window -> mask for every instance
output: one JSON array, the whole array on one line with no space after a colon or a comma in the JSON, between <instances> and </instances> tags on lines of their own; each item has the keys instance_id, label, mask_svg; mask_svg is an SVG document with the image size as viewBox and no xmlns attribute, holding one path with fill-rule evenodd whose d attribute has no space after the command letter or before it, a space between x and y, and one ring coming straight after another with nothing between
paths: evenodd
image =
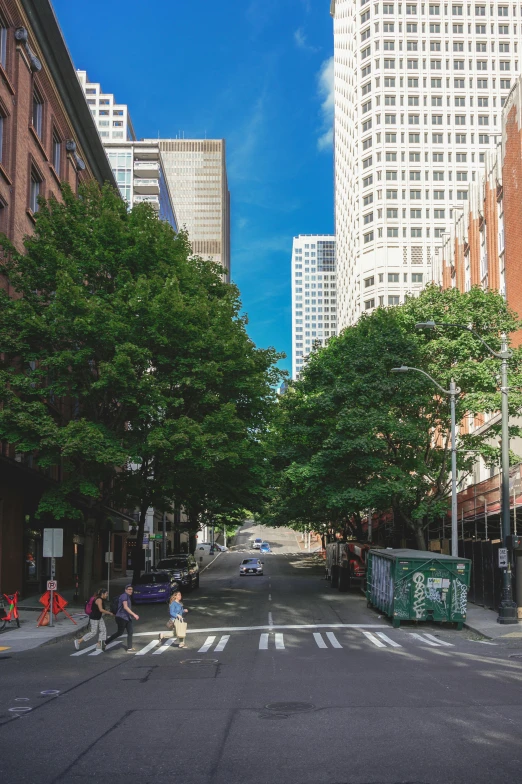
<instances>
[{"instance_id":1,"label":"window","mask_svg":"<svg viewBox=\"0 0 522 784\"><path fill-rule=\"evenodd\" d=\"M0 113L0 162L4 161L3 160L3 149L4 129L4 120L5 120L4 116ZM0 213L3 208L3 205L0 201ZM0 222L1 224L1 219Z\"/></svg>"},{"instance_id":2,"label":"window","mask_svg":"<svg viewBox=\"0 0 522 784\"><path fill-rule=\"evenodd\" d=\"M431 87L437 89L441 89L442 84L442 80L439 78L431 78Z\"/></svg>"},{"instance_id":3,"label":"window","mask_svg":"<svg viewBox=\"0 0 522 784\"><path fill-rule=\"evenodd\" d=\"M432 115L432 125L442 125L442 115Z\"/></svg>"},{"instance_id":4,"label":"window","mask_svg":"<svg viewBox=\"0 0 522 784\"><path fill-rule=\"evenodd\" d=\"M485 16L485 6L483 5L479 5L481 6L475 6L475 16Z\"/></svg>"},{"instance_id":5,"label":"window","mask_svg":"<svg viewBox=\"0 0 522 784\"><path fill-rule=\"evenodd\" d=\"M361 59L364 59L370 56L371 52L371 48L372 47L368 46L361 51Z\"/></svg>"},{"instance_id":6,"label":"window","mask_svg":"<svg viewBox=\"0 0 522 784\"><path fill-rule=\"evenodd\" d=\"M398 228L396 227L387 227L387 237L390 238L398 238Z\"/></svg>"},{"instance_id":7,"label":"window","mask_svg":"<svg viewBox=\"0 0 522 784\"><path fill-rule=\"evenodd\" d=\"M29 208L34 215L39 209L38 198L40 194L42 181L40 176L36 169L33 167L31 168L30 189L30 195Z\"/></svg>"},{"instance_id":8,"label":"window","mask_svg":"<svg viewBox=\"0 0 522 784\"><path fill-rule=\"evenodd\" d=\"M371 309L375 307L375 299L373 298L370 299L365 301L364 306L365 304L365 310L367 310Z\"/></svg>"},{"instance_id":9,"label":"window","mask_svg":"<svg viewBox=\"0 0 522 784\"><path fill-rule=\"evenodd\" d=\"M406 7L406 14L409 15L416 15L417 13L417 5L415 4L407 4Z\"/></svg>"},{"instance_id":10,"label":"window","mask_svg":"<svg viewBox=\"0 0 522 784\"><path fill-rule=\"evenodd\" d=\"M415 144L419 144L420 142L420 134L416 133L409 133L409 143Z\"/></svg>"},{"instance_id":11,"label":"window","mask_svg":"<svg viewBox=\"0 0 522 784\"><path fill-rule=\"evenodd\" d=\"M395 47L395 42L386 40L383 43L383 49L386 51L394 51Z\"/></svg>"},{"instance_id":12,"label":"window","mask_svg":"<svg viewBox=\"0 0 522 784\"><path fill-rule=\"evenodd\" d=\"M430 44L430 51L440 52L441 50L441 42L439 41L431 41Z\"/></svg>"},{"instance_id":13,"label":"window","mask_svg":"<svg viewBox=\"0 0 522 784\"><path fill-rule=\"evenodd\" d=\"M386 198L389 199L397 199L397 190L386 190Z\"/></svg>"},{"instance_id":14,"label":"window","mask_svg":"<svg viewBox=\"0 0 522 784\"><path fill-rule=\"evenodd\" d=\"M417 114L409 114L408 117L408 124L417 124L417 126L420 122L420 116Z\"/></svg>"},{"instance_id":15,"label":"window","mask_svg":"<svg viewBox=\"0 0 522 784\"><path fill-rule=\"evenodd\" d=\"M442 144L443 142L443 134L436 133L432 133L432 143L437 144Z\"/></svg>"},{"instance_id":16,"label":"window","mask_svg":"<svg viewBox=\"0 0 522 784\"><path fill-rule=\"evenodd\" d=\"M485 126L489 125L489 116L485 115L479 115L478 118L478 125L481 126Z\"/></svg>"},{"instance_id":17,"label":"window","mask_svg":"<svg viewBox=\"0 0 522 784\"><path fill-rule=\"evenodd\" d=\"M414 69L414 70L418 69L418 60L416 59L408 59L407 62L407 68L411 70Z\"/></svg>"},{"instance_id":18,"label":"window","mask_svg":"<svg viewBox=\"0 0 522 784\"><path fill-rule=\"evenodd\" d=\"M372 128L372 120L371 118L362 123L362 132L364 133L368 131Z\"/></svg>"},{"instance_id":19,"label":"window","mask_svg":"<svg viewBox=\"0 0 522 784\"><path fill-rule=\"evenodd\" d=\"M383 32L386 33L393 33L394 31L394 23L385 22L384 24L383 22Z\"/></svg>"},{"instance_id":20,"label":"window","mask_svg":"<svg viewBox=\"0 0 522 784\"><path fill-rule=\"evenodd\" d=\"M479 134L479 144L489 144L489 135L483 134Z\"/></svg>"},{"instance_id":21,"label":"window","mask_svg":"<svg viewBox=\"0 0 522 784\"><path fill-rule=\"evenodd\" d=\"M411 237L414 238L418 238L422 237L422 228L418 227L412 227L411 230Z\"/></svg>"},{"instance_id":22,"label":"window","mask_svg":"<svg viewBox=\"0 0 522 784\"><path fill-rule=\"evenodd\" d=\"M510 61L506 61L502 60L499 63L499 67L500 71L509 71L510 69Z\"/></svg>"},{"instance_id":23,"label":"window","mask_svg":"<svg viewBox=\"0 0 522 784\"><path fill-rule=\"evenodd\" d=\"M499 34L502 35L508 35L509 33L509 25L504 25L500 24L499 27Z\"/></svg>"},{"instance_id":24,"label":"window","mask_svg":"<svg viewBox=\"0 0 522 784\"><path fill-rule=\"evenodd\" d=\"M396 82L395 77L385 77L384 80L384 87L387 88L395 88L395 84Z\"/></svg>"},{"instance_id":25,"label":"window","mask_svg":"<svg viewBox=\"0 0 522 784\"><path fill-rule=\"evenodd\" d=\"M438 171L433 171L433 180L436 181L443 181L444 179L444 171L442 171L436 170Z\"/></svg>"},{"instance_id":26,"label":"window","mask_svg":"<svg viewBox=\"0 0 522 784\"><path fill-rule=\"evenodd\" d=\"M454 70L464 70L464 61L462 60L454 60L453 63Z\"/></svg>"},{"instance_id":27,"label":"window","mask_svg":"<svg viewBox=\"0 0 522 784\"><path fill-rule=\"evenodd\" d=\"M408 96L408 106L419 106L419 97L417 96Z\"/></svg>"},{"instance_id":28,"label":"window","mask_svg":"<svg viewBox=\"0 0 522 784\"><path fill-rule=\"evenodd\" d=\"M362 112L363 114L366 113L371 110L372 106L372 101L370 100L368 101L362 105Z\"/></svg>"},{"instance_id":29,"label":"window","mask_svg":"<svg viewBox=\"0 0 522 784\"><path fill-rule=\"evenodd\" d=\"M413 219L421 219L422 215L421 214L421 210L419 209L410 209L410 218Z\"/></svg>"},{"instance_id":30,"label":"window","mask_svg":"<svg viewBox=\"0 0 522 784\"><path fill-rule=\"evenodd\" d=\"M52 142L52 161L55 172L59 175L61 170L61 141L59 136L54 131Z\"/></svg>"},{"instance_id":31,"label":"window","mask_svg":"<svg viewBox=\"0 0 522 784\"><path fill-rule=\"evenodd\" d=\"M363 146L362 144L363 150L363 151L366 150L372 146L372 137L369 137L363 141Z\"/></svg>"},{"instance_id":32,"label":"window","mask_svg":"<svg viewBox=\"0 0 522 784\"><path fill-rule=\"evenodd\" d=\"M476 51L479 52L486 52L487 50L487 46L486 42L476 42Z\"/></svg>"},{"instance_id":33,"label":"window","mask_svg":"<svg viewBox=\"0 0 522 784\"><path fill-rule=\"evenodd\" d=\"M369 38L371 34L371 30L369 26L368 28L361 33L361 42L363 42Z\"/></svg>"},{"instance_id":34,"label":"window","mask_svg":"<svg viewBox=\"0 0 522 784\"><path fill-rule=\"evenodd\" d=\"M406 26L406 32L409 33L417 33L418 27L417 23L407 23Z\"/></svg>"},{"instance_id":35,"label":"window","mask_svg":"<svg viewBox=\"0 0 522 784\"><path fill-rule=\"evenodd\" d=\"M396 114L385 114L385 124L396 124Z\"/></svg>"},{"instance_id":36,"label":"window","mask_svg":"<svg viewBox=\"0 0 522 784\"><path fill-rule=\"evenodd\" d=\"M384 69L395 69L395 59L384 59Z\"/></svg>"},{"instance_id":37,"label":"window","mask_svg":"<svg viewBox=\"0 0 522 784\"><path fill-rule=\"evenodd\" d=\"M418 42L416 41L407 41L407 51L417 51L418 49Z\"/></svg>"},{"instance_id":38,"label":"window","mask_svg":"<svg viewBox=\"0 0 522 784\"><path fill-rule=\"evenodd\" d=\"M373 161L372 156L369 156L369 157L363 160L363 169L365 169L372 165Z\"/></svg>"},{"instance_id":39,"label":"window","mask_svg":"<svg viewBox=\"0 0 522 784\"><path fill-rule=\"evenodd\" d=\"M433 196L434 200L444 200L445 196L445 191L441 190L437 190L433 191Z\"/></svg>"},{"instance_id":40,"label":"window","mask_svg":"<svg viewBox=\"0 0 522 784\"><path fill-rule=\"evenodd\" d=\"M466 144L466 134L456 134L455 136L455 140L457 144Z\"/></svg>"},{"instance_id":41,"label":"window","mask_svg":"<svg viewBox=\"0 0 522 784\"><path fill-rule=\"evenodd\" d=\"M123 122L121 121L113 121L113 127L121 127L123 126Z\"/></svg>"},{"instance_id":42,"label":"window","mask_svg":"<svg viewBox=\"0 0 522 784\"><path fill-rule=\"evenodd\" d=\"M43 101L38 91L34 87L33 92L32 119L32 124L33 128L40 139L42 135L43 119Z\"/></svg>"},{"instance_id":43,"label":"window","mask_svg":"<svg viewBox=\"0 0 522 784\"><path fill-rule=\"evenodd\" d=\"M420 200L421 198L421 191L419 190L410 190L410 199L413 200Z\"/></svg>"},{"instance_id":44,"label":"window","mask_svg":"<svg viewBox=\"0 0 522 784\"><path fill-rule=\"evenodd\" d=\"M412 283L422 283L423 281L423 273L412 273Z\"/></svg>"},{"instance_id":45,"label":"window","mask_svg":"<svg viewBox=\"0 0 522 784\"><path fill-rule=\"evenodd\" d=\"M369 212L371 213L366 214L363 219L363 223L366 225L372 222L373 222L373 212Z\"/></svg>"},{"instance_id":46,"label":"window","mask_svg":"<svg viewBox=\"0 0 522 784\"><path fill-rule=\"evenodd\" d=\"M455 78L454 81L454 87L458 89L464 89L464 79L459 78Z\"/></svg>"},{"instance_id":47,"label":"window","mask_svg":"<svg viewBox=\"0 0 522 784\"><path fill-rule=\"evenodd\" d=\"M431 59L430 62L430 68L433 70L441 70L441 60L437 60Z\"/></svg>"},{"instance_id":48,"label":"window","mask_svg":"<svg viewBox=\"0 0 522 784\"><path fill-rule=\"evenodd\" d=\"M501 43L503 42L499 43L499 52L504 53L509 53L510 49L510 44L508 43Z\"/></svg>"},{"instance_id":49,"label":"window","mask_svg":"<svg viewBox=\"0 0 522 784\"><path fill-rule=\"evenodd\" d=\"M396 208L387 208L386 213L386 217L389 219L398 219L398 209Z\"/></svg>"},{"instance_id":50,"label":"window","mask_svg":"<svg viewBox=\"0 0 522 784\"><path fill-rule=\"evenodd\" d=\"M466 116L464 115L455 115L455 124L458 125L466 125Z\"/></svg>"},{"instance_id":51,"label":"window","mask_svg":"<svg viewBox=\"0 0 522 784\"><path fill-rule=\"evenodd\" d=\"M445 154L436 152L432 154L432 158L433 162L443 162L444 158L444 155Z\"/></svg>"},{"instance_id":52,"label":"window","mask_svg":"<svg viewBox=\"0 0 522 784\"><path fill-rule=\"evenodd\" d=\"M394 4L383 4L383 14L389 14L393 15L394 13Z\"/></svg>"},{"instance_id":53,"label":"window","mask_svg":"<svg viewBox=\"0 0 522 784\"><path fill-rule=\"evenodd\" d=\"M373 194L367 194L363 199L363 206L367 206L372 203L373 203Z\"/></svg>"},{"instance_id":54,"label":"window","mask_svg":"<svg viewBox=\"0 0 522 784\"><path fill-rule=\"evenodd\" d=\"M371 64L369 64L362 68L361 72L361 76L363 79L367 77L371 72Z\"/></svg>"},{"instance_id":55,"label":"window","mask_svg":"<svg viewBox=\"0 0 522 784\"><path fill-rule=\"evenodd\" d=\"M435 209L434 212L434 218L437 219L444 219L445 217L445 210L443 209Z\"/></svg>"},{"instance_id":56,"label":"window","mask_svg":"<svg viewBox=\"0 0 522 784\"><path fill-rule=\"evenodd\" d=\"M445 228L443 227L438 227L434 229L434 237L436 238L440 238L444 235L445 231Z\"/></svg>"},{"instance_id":57,"label":"window","mask_svg":"<svg viewBox=\"0 0 522 784\"><path fill-rule=\"evenodd\" d=\"M399 281L399 273L388 273L387 280L388 278L388 283L398 283Z\"/></svg>"},{"instance_id":58,"label":"window","mask_svg":"<svg viewBox=\"0 0 522 784\"><path fill-rule=\"evenodd\" d=\"M409 176L410 181L420 181L421 179L421 172L419 171L410 171Z\"/></svg>"},{"instance_id":59,"label":"window","mask_svg":"<svg viewBox=\"0 0 522 784\"><path fill-rule=\"evenodd\" d=\"M369 186L373 183L373 175L366 176L368 177L363 178L363 188L365 188Z\"/></svg>"},{"instance_id":60,"label":"window","mask_svg":"<svg viewBox=\"0 0 522 784\"><path fill-rule=\"evenodd\" d=\"M508 6L499 6L498 9L498 16L501 17L507 17L508 15Z\"/></svg>"},{"instance_id":61,"label":"window","mask_svg":"<svg viewBox=\"0 0 522 784\"><path fill-rule=\"evenodd\" d=\"M440 15L440 5L429 5L429 14L432 15Z\"/></svg>"},{"instance_id":62,"label":"window","mask_svg":"<svg viewBox=\"0 0 522 784\"><path fill-rule=\"evenodd\" d=\"M99 115L102 116L109 116L110 113L109 110L99 110Z\"/></svg>"},{"instance_id":63,"label":"window","mask_svg":"<svg viewBox=\"0 0 522 784\"><path fill-rule=\"evenodd\" d=\"M367 277L369 278L364 279L364 284L365 288L368 288L374 285L375 281L374 276Z\"/></svg>"},{"instance_id":64,"label":"window","mask_svg":"<svg viewBox=\"0 0 522 784\"><path fill-rule=\"evenodd\" d=\"M397 137L396 133L386 133L385 136L385 142L388 143L392 144L396 144L397 138Z\"/></svg>"},{"instance_id":65,"label":"window","mask_svg":"<svg viewBox=\"0 0 522 784\"><path fill-rule=\"evenodd\" d=\"M386 95L385 98L385 105L388 106L395 106L396 104L396 97L394 96Z\"/></svg>"},{"instance_id":66,"label":"window","mask_svg":"<svg viewBox=\"0 0 522 784\"><path fill-rule=\"evenodd\" d=\"M459 41L457 42L453 42L453 51L456 52L463 52L464 50L464 46L463 42Z\"/></svg>"},{"instance_id":67,"label":"window","mask_svg":"<svg viewBox=\"0 0 522 784\"><path fill-rule=\"evenodd\" d=\"M457 190L457 200L467 200L468 196L468 191L466 190Z\"/></svg>"},{"instance_id":68,"label":"window","mask_svg":"<svg viewBox=\"0 0 522 784\"><path fill-rule=\"evenodd\" d=\"M398 306L399 304L399 296L393 295L389 295L388 298L388 306Z\"/></svg>"},{"instance_id":69,"label":"window","mask_svg":"<svg viewBox=\"0 0 522 784\"><path fill-rule=\"evenodd\" d=\"M363 24L370 19L370 11L369 9L363 13L360 18L361 24Z\"/></svg>"},{"instance_id":70,"label":"window","mask_svg":"<svg viewBox=\"0 0 522 784\"><path fill-rule=\"evenodd\" d=\"M465 171L457 171L456 174L456 180L459 181L467 181L468 179L468 173Z\"/></svg>"},{"instance_id":71,"label":"window","mask_svg":"<svg viewBox=\"0 0 522 784\"><path fill-rule=\"evenodd\" d=\"M362 87L362 94L363 96L371 92L371 82L372 81L368 82Z\"/></svg>"},{"instance_id":72,"label":"window","mask_svg":"<svg viewBox=\"0 0 522 784\"><path fill-rule=\"evenodd\" d=\"M397 159L397 153L395 152L386 152L386 161L389 162L395 162Z\"/></svg>"},{"instance_id":73,"label":"window","mask_svg":"<svg viewBox=\"0 0 522 784\"><path fill-rule=\"evenodd\" d=\"M408 88L418 88L419 85L419 81L417 77L408 77Z\"/></svg>"},{"instance_id":74,"label":"window","mask_svg":"<svg viewBox=\"0 0 522 784\"><path fill-rule=\"evenodd\" d=\"M397 179L397 171L386 171L386 180L389 181L396 181Z\"/></svg>"},{"instance_id":75,"label":"window","mask_svg":"<svg viewBox=\"0 0 522 784\"><path fill-rule=\"evenodd\" d=\"M462 15L463 13L463 9L462 5L452 5L452 15Z\"/></svg>"},{"instance_id":76,"label":"window","mask_svg":"<svg viewBox=\"0 0 522 784\"><path fill-rule=\"evenodd\" d=\"M466 163L467 161L467 153L456 153L456 162L459 163Z\"/></svg>"},{"instance_id":77,"label":"window","mask_svg":"<svg viewBox=\"0 0 522 784\"><path fill-rule=\"evenodd\" d=\"M486 33L486 25L484 24L476 24L476 34L479 35L485 35Z\"/></svg>"},{"instance_id":78,"label":"window","mask_svg":"<svg viewBox=\"0 0 522 784\"><path fill-rule=\"evenodd\" d=\"M461 24L453 24L453 33L456 34L463 34L463 25Z\"/></svg>"},{"instance_id":79,"label":"window","mask_svg":"<svg viewBox=\"0 0 522 784\"><path fill-rule=\"evenodd\" d=\"M6 65L7 49L7 26L0 16L0 62L1 66L5 69Z\"/></svg>"},{"instance_id":80,"label":"window","mask_svg":"<svg viewBox=\"0 0 522 784\"><path fill-rule=\"evenodd\" d=\"M455 99L455 106L458 107L464 107L465 105L465 97L461 96L456 96Z\"/></svg>"},{"instance_id":81,"label":"window","mask_svg":"<svg viewBox=\"0 0 522 784\"><path fill-rule=\"evenodd\" d=\"M482 70L483 71L487 71L488 69L488 64L486 60L478 60L476 65L478 71Z\"/></svg>"},{"instance_id":82,"label":"window","mask_svg":"<svg viewBox=\"0 0 522 784\"><path fill-rule=\"evenodd\" d=\"M431 105L437 107L441 107L442 105L442 97L440 96L433 96L431 100Z\"/></svg>"},{"instance_id":83,"label":"window","mask_svg":"<svg viewBox=\"0 0 522 784\"><path fill-rule=\"evenodd\" d=\"M374 237L374 232L372 231L363 235L363 239L365 244L370 242L373 241Z\"/></svg>"},{"instance_id":84,"label":"window","mask_svg":"<svg viewBox=\"0 0 522 784\"><path fill-rule=\"evenodd\" d=\"M441 30L440 23L430 23L429 27L430 31L430 33L435 34L440 34Z\"/></svg>"},{"instance_id":85,"label":"window","mask_svg":"<svg viewBox=\"0 0 522 784\"><path fill-rule=\"evenodd\" d=\"M123 116L123 110L118 110L114 109L113 111L113 115L116 116Z\"/></svg>"},{"instance_id":86,"label":"window","mask_svg":"<svg viewBox=\"0 0 522 784\"><path fill-rule=\"evenodd\" d=\"M510 89L510 79L501 79L500 82L500 88L503 89Z\"/></svg>"}]
</instances>

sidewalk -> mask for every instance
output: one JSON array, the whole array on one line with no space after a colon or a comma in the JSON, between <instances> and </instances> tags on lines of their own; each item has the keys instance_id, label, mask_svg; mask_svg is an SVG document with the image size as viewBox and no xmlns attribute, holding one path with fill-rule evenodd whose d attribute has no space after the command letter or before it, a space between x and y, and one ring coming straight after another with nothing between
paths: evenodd
<instances>
[{"instance_id":1,"label":"sidewalk","mask_svg":"<svg viewBox=\"0 0 522 784\"><path fill-rule=\"evenodd\" d=\"M522 623L507 625L497 623L498 612L487 608L468 603L465 627L491 640L502 639L506 640L517 638L522 639Z\"/></svg>"}]
</instances>

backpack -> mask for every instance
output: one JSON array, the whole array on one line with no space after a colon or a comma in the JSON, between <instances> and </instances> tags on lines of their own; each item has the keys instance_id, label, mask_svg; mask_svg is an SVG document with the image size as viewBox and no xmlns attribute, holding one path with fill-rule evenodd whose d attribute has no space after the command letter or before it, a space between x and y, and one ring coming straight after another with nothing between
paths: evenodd
<instances>
[{"instance_id":1,"label":"backpack","mask_svg":"<svg viewBox=\"0 0 522 784\"><path fill-rule=\"evenodd\" d=\"M110 610L115 616L118 611L119 607L119 596L114 596L110 603Z\"/></svg>"},{"instance_id":2,"label":"backpack","mask_svg":"<svg viewBox=\"0 0 522 784\"><path fill-rule=\"evenodd\" d=\"M86 602L85 607L85 611L86 615L90 617L92 612L93 606L95 600L95 596L94 595Z\"/></svg>"}]
</instances>

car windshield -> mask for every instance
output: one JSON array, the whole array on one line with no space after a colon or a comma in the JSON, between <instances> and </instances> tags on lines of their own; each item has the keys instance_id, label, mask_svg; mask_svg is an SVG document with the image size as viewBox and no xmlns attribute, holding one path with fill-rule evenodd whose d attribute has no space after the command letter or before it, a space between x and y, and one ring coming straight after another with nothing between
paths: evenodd
<instances>
[{"instance_id":1,"label":"car windshield","mask_svg":"<svg viewBox=\"0 0 522 784\"><path fill-rule=\"evenodd\" d=\"M183 559L168 559L159 561L158 568L163 569L170 569L183 568L187 566L187 561Z\"/></svg>"},{"instance_id":2,"label":"car windshield","mask_svg":"<svg viewBox=\"0 0 522 784\"><path fill-rule=\"evenodd\" d=\"M256 559L246 559L244 560L243 560L242 564L245 565L247 564L254 565L258 564L258 560Z\"/></svg>"},{"instance_id":3,"label":"car windshield","mask_svg":"<svg viewBox=\"0 0 522 784\"><path fill-rule=\"evenodd\" d=\"M258 538L257 539L256 537L255 542L262 542L262 539Z\"/></svg>"},{"instance_id":4,"label":"car windshield","mask_svg":"<svg viewBox=\"0 0 522 784\"><path fill-rule=\"evenodd\" d=\"M169 576L165 573L149 573L140 576L135 582L136 585L140 585L161 583L170 582Z\"/></svg>"}]
</instances>

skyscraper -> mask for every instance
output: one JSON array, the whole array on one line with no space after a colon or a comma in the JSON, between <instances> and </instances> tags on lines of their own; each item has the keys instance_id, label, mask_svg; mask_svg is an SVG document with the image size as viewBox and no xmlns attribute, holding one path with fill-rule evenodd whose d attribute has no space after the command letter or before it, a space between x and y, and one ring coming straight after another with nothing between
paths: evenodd
<instances>
[{"instance_id":1,"label":"skyscraper","mask_svg":"<svg viewBox=\"0 0 522 784\"><path fill-rule=\"evenodd\" d=\"M334 23L335 162L335 214L340 328L355 322L363 311L371 311L374 307L400 304L408 294L415 294L433 278L434 260L454 213L468 203L468 187L500 129L500 115L514 76L519 70L518 47L522 39L522 7L502 2L434 3L331 0Z\"/></svg>"},{"instance_id":2,"label":"skyscraper","mask_svg":"<svg viewBox=\"0 0 522 784\"><path fill-rule=\"evenodd\" d=\"M154 141L159 145L180 229L186 227L194 254L214 260L225 268L224 276L226 280L230 280L230 197L227 178L225 139L163 139Z\"/></svg>"},{"instance_id":3,"label":"skyscraper","mask_svg":"<svg viewBox=\"0 0 522 784\"><path fill-rule=\"evenodd\" d=\"M293 237L291 266L292 270L292 378L298 379L307 357L314 347L324 346L330 337L337 334L335 239L334 235L317 235L303 234Z\"/></svg>"}]
</instances>

